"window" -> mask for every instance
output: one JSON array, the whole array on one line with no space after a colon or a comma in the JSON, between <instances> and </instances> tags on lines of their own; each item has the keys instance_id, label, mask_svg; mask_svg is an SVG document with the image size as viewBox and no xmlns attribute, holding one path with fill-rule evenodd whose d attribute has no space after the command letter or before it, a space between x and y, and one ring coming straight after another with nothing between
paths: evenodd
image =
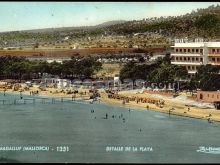
<instances>
[{"instance_id":1,"label":"window","mask_svg":"<svg viewBox=\"0 0 220 165\"><path fill-rule=\"evenodd\" d=\"M198 58L196 56L196 61L198 61Z\"/></svg>"},{"instance_id":2,"label":"window","mask_svg":"<svg viewBox=\"0 0 220 165\"><path fill-rule=\"evenodd\" d=\"M176 57L176 61L180 60L178 59L180 58Z\"/></svg>"},{"instance_id":3,"label":"window","mask_svg":"<svg viewBox=\"0 0 220 165\"><path fill-rule=\"evenodd\" d=\"M182 61L182 57L180 57L180 61Z\"/></svg>"},{"instance_id":4,"label":"window","mask_svg":"<svg viewBox=\"0 0 220 165\"><path fill-rule=\"evenodd\" d=\"M196 49L196 53L200 52L198 51L200 50Z\"/></svg>"},{"instance_id":5,"label":"window","mask_svg":"<svg viewBox=\"0 0 220 165\"><path fill-rule=\"evenodd\" d=\"M203 60L203 58L200 58L200 62L204 61Z\"/></svg>"},{"instance_id":6,"label":"window","mask_svg":"<svg viewBox=\"0 0 220 165\"><path fill-rule=\"evenodd\" d=\"M184 57L184 61L186 61L186 57Z\"/></svg>"},{"instance_id":7,"label":"window","mask_svg":"<svg viewBox=\"0 0 220 165\"><path fill-rule=\"evenodd\" d=\"M220 58L217 58L218 63L220 60Z\"/></svg>"},{"instance_id":8,"label":"window","mask_svg":"<svg viewBox=\"0 0 220 165\"><path fill-rule=\"evenodd\" d=\"M215 53L215 49L212 49L212 53Z\"/></svg>"},{"instance_id":9,"label":"window","mask_svg":"<svg viewBox=\"0 0 220 165\"><path fill-rule=\"evenodd\" d=\"M195 69L193 65L192 68L193 71Z\"/></svg>"},{"instance_id":10,"label":"window","mask_svg":"<svg viewBox=\"0 0 220 165\"><path fill-rule=\"evenodd\" d=\"M215 62L215 58L212 58L212 61Z\"/></svg>"},{"instance_id":11,"label":"window","mask_svg":"<svg viewBox=\"0 0 220 165\"><path fill-rule=\"evenodd\" d=\"M200 49L200 53L203 53L203 49Z\"/></svg>"},{"instance_id":12,"label":"window","mask_svg":"<svg viewBox=\"0 0 220 165\"><path fill-rule=\"evenodd\" d=\"M186 52L186 49L184 49L184 52Z\"/></svg>"},{"instance_id":13,"label":"window","mask_svg":"<svg viewBox=\"0 0 220 165\"><path fill-rule=\"evenodd\" d=\"M180 52L182 52L182 49L180 49Z\"/></svg>"},{"instance_id":14,"label":"window","mask_svg":"<svg viewBox=\"0 0 220 165\"><path fill-rule=\"evenodd\" d=\"M192 57L192 61L194 61L194 57Z\"/></svg>"},{"instance_id":15,"label":"window","mask_svg":"<svg viewBox=\"0 0 220 165\"><path fill-rule=\"evenodd\" d=\"M188 49L188 52L190 52L190 49Z\"/></svg>"},{"instance_id":16,"label":"window","mask_svg":"<svg viewBox=\"0 0 220 165\"><path fill-rule=\"evenodd\" d=\"M192 49L193 54L194 53L194 49Z\"/></svg>"},{"instance_id":17,"label":"window","mask_svg":"<svg viewBox=\"0 0 220 165\"><path fill-rule=\"evenodd\" d=\"M190 57L188 57L188 61L190 61Z\"/></svg>"},{"instance_id":18,"label":"window","mask_svg":"<svg viewBox=\"0 0 220 165\"><path fill-rule=\"evenodd\" d=\"M176 49L176 52L178 52L178 49Z\"/></svg>"}]
</instances>

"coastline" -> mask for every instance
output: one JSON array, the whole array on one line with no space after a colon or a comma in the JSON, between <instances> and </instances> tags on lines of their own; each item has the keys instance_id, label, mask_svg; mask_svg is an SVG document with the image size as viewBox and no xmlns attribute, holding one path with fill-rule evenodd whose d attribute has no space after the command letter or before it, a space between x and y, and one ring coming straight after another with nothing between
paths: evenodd
<instances>
[{"instance_id":1,"label":"coastline","mask_svg":"<svg viewBox=\"0 0 220 165\"><path fill-rule=\"evenodd\" d=\"M109 105L115 105L120 107L136 109L148 111L151 111L163 113L179 116L193 118L197 119L208 120L208 118L211 118L211 120L216 122L220 122L220 111L213 109L203 109L196 107L190 107L190 111L188 111L188 107L179 101L175 100L170 101L166 100L165 102L165 106L162 108L159 107L154 104L144 103L138 103L131 101L128 103L122 104L122 100L110 99L105 92L100 92L101 94L100 103L103 103ZM40 91L38 95L35 95L41 97L47 96L45 97L56 97L56 98L60 97L67 98L71 98L73 94L56 93L50 92L53 91L58 89L56 89L49 88L45 91ZM140 94L128 93L124 95L138 95L136 96L142 95L153 98L153 95L149 94ZM20 94L20 92L18 91L14 91L10 89L7 89L6 93L13 94ZM32 90L36 90L36 88L31 88L31 90L23 91L22 94L23 94L31 96L30 91ZM84 92L86 91L87 94L82 96L85 97L89 97L89 90L80 88L79 91ZM77 99L83 97L78 94L77 94L75 98ZM175 110L170 111L171 107L175 107ZM212 117L209 117L209 114L212 114ZM1 92L4 90L0 90Z\"/></svg>"},{"instance_id":2,"label":"coastline","mask_svg":"<svg viewBox=\"0 0 220 165\"><path fill-rule=\"evenodd\" d=\"M139 103L133 102L125 103L123 106L122 101L123 100L119 100L111 99L107 98L107 96L103 96L105 97L102 97L101 101L107 104L113 105L112 104L122 107L130 108L139 109L147 111L152 111L164 113L168 114L173 115L185 117L193 118L197 119L208 120L208 118L211 118L211 121L220 122L220 111L213 109L201 109L197 107L190 107L190 111L188 111L188 107L187 107L180 103L175 100L171 103L176 105L173 107L181 107L178 109L179 108L175 108L175 110L169 112L170 108L174 106L169 105L171 104L170 103L164 104L166 105L162 108L158 107L157 106L153 104ZM212 117L209 117L210 112L212 115ZM150 106L148 107L150 108L146 108L146 105ZM130 95L129 93L128 95ZM184 113L185 112L187 113Z\"/></svg>"}]
</instances>

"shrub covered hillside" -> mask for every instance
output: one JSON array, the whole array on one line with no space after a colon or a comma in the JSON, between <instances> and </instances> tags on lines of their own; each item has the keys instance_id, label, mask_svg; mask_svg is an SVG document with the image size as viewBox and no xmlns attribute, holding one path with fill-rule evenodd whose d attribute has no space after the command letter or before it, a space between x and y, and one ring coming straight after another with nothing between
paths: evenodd
<instances>
[{"instance_id":1,"label":"shrub covered hillside","mask_svg":"<svg viewBox=\"0 0 220 165\"><path fill-rule=\"evenodd\" d=\"M165 36L168 37L174 38L175 37L184 37L188 36L189 38L202 37L208 39L215 39L220 38L220 7L219 5L215 6L213 5L205 9L197 9L197 11L193 11L190 13L180 16L169 17L163 18L165 17L145 19L139 21L133 20L135 21L131 21L121 24L115 25L108 27L106 27L107 30L120 34L142 33L157 33Z\"/></svg>"},{"instance_id":2,"label":"shrub covered hillside","mask_svg":"<svg viewBox=\"0 0 220 165\"><path fill-rule=\"evenodd\" d=\"M143 33L148 36L160 36L164 38L170 39L186 37L194 39L194 38L201 37L208 40L216 39L220 39L220 5L215 6L213 5L204 9L198 9L184 15L178 16L161 17L157 18L156 17L139 20L127 21L119 21L113 24L107 24L104 26L99 25L95 26L77 27L71 27L31 30L22 31L6 32L0 33L0 46L15 46L19 42L20 45L27 45L34 44L38 42L42 44L49 42L46 44L53 44L61 42L64 42L64 38L68 36L68 42L78 42L82 40L87 40L89 37L102 39L102 36L115 36L122 35L129 39L133 36L138 33Z\"/></svg>"}]
</instances>

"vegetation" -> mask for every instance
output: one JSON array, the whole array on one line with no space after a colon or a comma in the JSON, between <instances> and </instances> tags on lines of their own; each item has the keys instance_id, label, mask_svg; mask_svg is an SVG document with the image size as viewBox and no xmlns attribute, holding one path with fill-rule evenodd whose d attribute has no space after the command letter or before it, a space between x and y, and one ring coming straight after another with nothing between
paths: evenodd
<instances>
[{"instance_id":1,"label":"vegetation","mask_svg":"<svg viewBox=\"0 0 220 165\"><path fill-rule=\"evenodd\" d=\"M219 33L220 27L220 7L219 5L215 6L214 5L204 9L197 9L197 12L193 11L191 14L181 15L183 16L178 16L163 18L164 17L156 18L144 19L139 21L133 20L135 21L129 21L125 23L118 25L114 25L110 27L106 28L112 32L114 32L126 35L134 33L154 33L162 35L166 37L172 37L170 38L181 37L186 37L190 38L203 37L207 39L215 39L220 37L220 31Z\"/></svg>"},{"instance_id":2,"label":"vegetation","mask_svg":"<svg viewBox=\"0 0 220 165\"><path fill-rule=\"evenodd\" d=\"M208 40L211 39L218 39L220 36L220 5L215 6L213 5L205 9L198 9L187 14L179 16L154 18L150 18L146 19L129 21L124 22L110 25L102 26L96 26L80 27L49 29L41 30L19 31L0 33L0 43L1 47L6 46L13 45L17 45L17 41L18 42L25 44L35 45L36 42L41 43L54 43L58 42L63 41L66 36L68 36L70 41L74 41L84 39L88 39L88 37L97 37L102 38L102 36L113 36L122 35L126 37L127 39L131 39L135 33L143 33L147 35L147 37L153 37L149 40L151 40L153 44L155 41L153 36L158 35L162 38L168 38L170 39L186 37L194 39L198 37L202 37ZM129 47L133 47L132 42Z\"/></svg>"},{"instance_id":3,"label":"vegetation","mask_svg":"<svg viewBox=\"0 0 220 165\"><path fill-rule=\"evenodd\" d=\"M149 65L146 64L142 65L138 65L133 62L131 62L125 65L124 66L121 70L120 73L120 78L121 80L129 78L133 80L133 81L137 79L141 79L152 82L157 83L162 83L172 82L183 79L186 79L188 75L187 70L186 71L185 67L182 67L175 65L170 64L170 59L168 55L164 58L159 58L156 63Z\"/></svg>"},{"instance_id":4,"label":"vegetation","mask_svg":"<svg viewBox=\"0 0 220 165\"><path fill-rule=\"evenodd\" d=\"M62 78L84 77L88 77L93 76L94 72L98 71L102 68L102 64L91 57L78 59L74 58L68 61L64 61L62 64L56 62L48 63L44 61L30 61L26 59L21 57L7 56L2 56L4 57L0 57L0 74L1 78L22 79L28 80L29 79L42 77L45 73L46 74L56 75Z\"/></svg>"},{"instance_id":5,"label":"vegetation","mask_svg":"<svg viewBox=\"0 0 220 165\"><path fill-rule=\"evenodd\" d=\"M201 66L198 70L198 71L195 76L195 77L192 78L190 82L192 90L193 89L201 88L199 89L203 90L208 91L213 91L220 90L220 85L219 83L220 79L220 75L218 74L220 70L217 66L214 66L209 64L205 66Z\"/></svg>"}]
</instances>

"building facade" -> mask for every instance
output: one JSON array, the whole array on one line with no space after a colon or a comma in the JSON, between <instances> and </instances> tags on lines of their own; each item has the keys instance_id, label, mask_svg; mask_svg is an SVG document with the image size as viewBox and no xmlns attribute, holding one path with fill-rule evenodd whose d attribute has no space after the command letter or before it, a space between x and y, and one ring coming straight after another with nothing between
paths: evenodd
<instances>
[{"instance_id":1,"label":"building facade","mask_svg":"<svg viewBox=\"0 0 220 165\"><path fill-rule=\"evenodd\" d=\"M202 91L198 90L197 93L197 101L199 101L209 103L213 103L216 109L220 110L220 91Z\"/></svg>"},{"instance_id":2,"label":"building facade","mask_svg":"<svg viewBox=\"0 0 220 165\"><path fill-rule=\"evenodd\" d=\"M200 66L203 65L209 64L216 65L220 67L220 42L203 42L202 40L194 42L189 42L186 40L178 40L180 41L175 41L175 45L171 47L174 49L172 53L171 54L172 59L171 64L174 64L186 67L187 70L190 75L194 75L197 71Z\"/></svg>"}]
</instances>

